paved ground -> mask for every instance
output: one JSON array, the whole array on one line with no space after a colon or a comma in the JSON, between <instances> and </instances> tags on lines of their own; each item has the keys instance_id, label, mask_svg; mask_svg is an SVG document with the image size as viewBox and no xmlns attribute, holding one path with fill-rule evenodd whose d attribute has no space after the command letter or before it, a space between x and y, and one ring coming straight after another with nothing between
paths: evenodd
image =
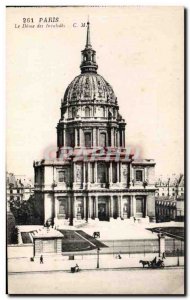
<instances>
[{"instance_id":1,"label":"paved ground","mask_svg":"<svg viewBox=\"0 0 190 300\"><path fill-rule=\"evenodd\" d=\"M27 274L23 273L8 276L9 283L8 286L8 290L9 294L88 294L184 294L183 284L184 286L184 270L179 268L174 271L173 269L155 270L119 270L111 271L113 270L105 271L100 270L92 271L83 271L74 274L65 272L37 273Z\"/></svg>"},{"instance_id":2,"label":"paved ground","mask_svg":"<svg viewBox=\"0 0 190 300\"><path fill-rule=\"evenodd\" d=\"M69 271L71 267L73 267L77 263L82 270L96 269L97 263L97 254L94 255L76 256L74 261L68 260L68 256L54 257L50 256L48 257L44 257L44 264L39 264L39 258L35 258L35 262L30 262L29 258L14 258L8 259L8 269L10 273L19 272L32 272L55 271ZM117 259L112 255L100 255L99 262L100 268L104 268L108 269L110 268L114 269L123 268L137 268L141 269L143 265L139 264L139 260L147 260L152 261L156 254L148 254L145 256L142 254L134 254L129 257L129 255L122 255L122 259ZM177 265L178 260L177 257L169 257L164 260L165 266L173 267ZM184 258L180 256L179 264L180 262L180 266L184 266Z\"/></svg>"}]
</instances>

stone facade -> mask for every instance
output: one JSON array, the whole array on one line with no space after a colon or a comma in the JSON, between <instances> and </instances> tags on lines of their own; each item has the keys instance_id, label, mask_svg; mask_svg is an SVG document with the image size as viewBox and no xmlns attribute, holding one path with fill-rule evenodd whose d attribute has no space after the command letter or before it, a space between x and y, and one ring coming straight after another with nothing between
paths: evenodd
<instances>
[{"instance_id":1,"label":"stone facade","mask_svg":"<svg viewBox=\"0 0 190 300\"><path fill-rule=\"evenodd\" d=\"M57 160L42 160L34 163L35 177L35 195L42 203L44 215L44 222L50 221L56 225L61 225L67 223L71 225L77 220L105 220L110 221L114 219L130 220L135 218L148 221L150 216L153 220L155 216L155 185L154 176L155 162L151 159L134 159L133 155L128 155L125 145L125 130L126 124L119 111L118 101L110 84L101 76L97 72L96 53L92 48L90 41L90 31L88 22L86 48L82 51L81 74L74 79L67 88L61 104L61 117L57 126Z\"/></svg>"}]
</instances>

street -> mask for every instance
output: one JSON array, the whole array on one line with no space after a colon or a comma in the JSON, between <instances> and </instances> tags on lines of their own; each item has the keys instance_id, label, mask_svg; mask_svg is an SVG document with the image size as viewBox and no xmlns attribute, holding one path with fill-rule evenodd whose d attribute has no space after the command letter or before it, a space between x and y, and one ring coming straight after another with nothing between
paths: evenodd
<instances>
[{"instance_id":1,"label":"street","mask_svg":"<svg viewBox=\"0 0 190 300\"><path fill-rule=\"evenodd\" d=\"M14 274L8 275L8 293L11 294L87 294L184 294L184 268L175 269L175 271L172 269L154 270L133 269L127 270L104 270L82 271L74 274L60 271L56 272L38 272L29 274L27 273Z\"/></svg>"}]
</instances>

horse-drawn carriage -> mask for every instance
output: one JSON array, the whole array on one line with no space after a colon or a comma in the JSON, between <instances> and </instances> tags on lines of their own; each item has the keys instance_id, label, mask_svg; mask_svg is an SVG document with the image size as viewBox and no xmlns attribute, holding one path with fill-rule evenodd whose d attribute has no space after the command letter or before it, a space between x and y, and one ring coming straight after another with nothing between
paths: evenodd
<instances>
[{"instance_id":1,"label":"horse-drawn carriage","mask_svg":"<svg viewBox=\"0 0 190 300\"><path fill-rule=\"evenodd\" d=\"M157 259L156 257L151 261L140 260L139 263L141 263L143 267L144 268L147 264L148 268L149 268L156 269L154 268L159 268L163 269L165 267L164 262L164 261L160 259L159 258L157 262Z\"/></svg>"}]
</instances>

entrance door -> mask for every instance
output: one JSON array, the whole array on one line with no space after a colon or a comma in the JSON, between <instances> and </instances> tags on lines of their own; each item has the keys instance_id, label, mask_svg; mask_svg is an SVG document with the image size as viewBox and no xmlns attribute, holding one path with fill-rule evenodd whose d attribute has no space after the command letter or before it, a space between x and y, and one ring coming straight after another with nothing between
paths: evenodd
<instances>
[{"instance_id":1,"label":"entrance door","mask_svg":"<svg viewBox=\"0 0 190 300\"><path fill-rule=\"evenodd\" d=\"M144 213L144 198L140 198L140 197L136 199L136 216L139 217L143 217Z\"/></svg>"},{"instance_id":2,"label":"entrance door","mask_svg":"<svg viewBox=\"0 0 190 300\"><path fill-rule=\"evenodd\" d=\"M109 218L107 218L106 209L106 203L99 203L98 206L98 217L100 221L105 221Z\"/></svg>"}]
</instances>

